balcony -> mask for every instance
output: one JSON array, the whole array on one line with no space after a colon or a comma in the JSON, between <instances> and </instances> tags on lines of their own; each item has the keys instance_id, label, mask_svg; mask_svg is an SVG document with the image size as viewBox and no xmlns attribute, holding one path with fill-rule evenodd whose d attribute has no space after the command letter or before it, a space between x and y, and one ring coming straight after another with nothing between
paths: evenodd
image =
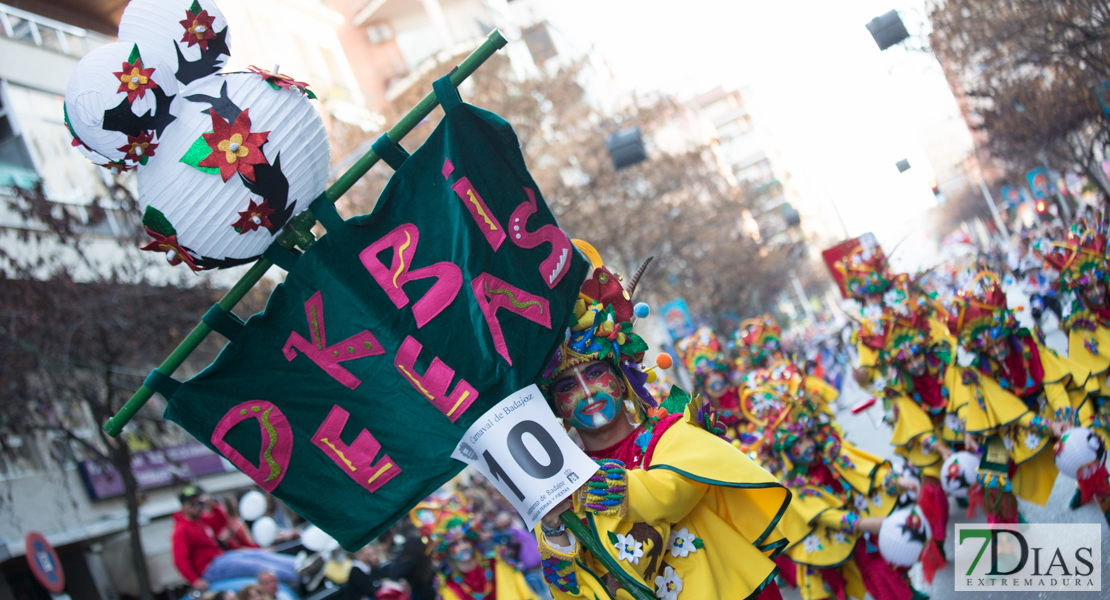
<instances>
[{"instance_id":1,"label":"balcony","mask_svg":"<svg viewBox=\"0 0 1110 600\"><path fill-rule=\"evenodd\" d=\"M2 4L0 4L0 34L9 39L15 40L79 59L94 48L112 41L109 37Z\"/></svg>"}]
</instances>

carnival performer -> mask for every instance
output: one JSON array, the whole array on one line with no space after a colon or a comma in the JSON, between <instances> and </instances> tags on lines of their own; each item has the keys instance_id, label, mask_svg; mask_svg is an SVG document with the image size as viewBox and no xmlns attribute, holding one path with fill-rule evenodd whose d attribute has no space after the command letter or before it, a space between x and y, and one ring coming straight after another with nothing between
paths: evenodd
<instances>
[{"instance_id":1,"label":"carnival performer","mask_svg":"<svg viewBox=\"0 0 1110 600\"><path fill-rule=\"evenodd\" d=\"M739 442L748 432L748 423L744 420L739 407L739 392L733 381L730 366L715 332L710 327L700 327L690 336L678 341L675 346L683 364L693 379L696 394L700 394L707 398L718 415L719 423L724 427L729 438Z\"/></svg>"},{"instance_id":2,"label":"carnival performer","mask_svg":"<svg viewBox=\"0 0 1110 600\"><path fill-rule=\"evenodd\" d=\"M949 326L961 345L973 358L971 367L961 371L962 378L956 396L963 399L957 409L964 418L967 444L970 450L982 449L978 479L985 496L985 506L989 523L1015 523L1019 521L1017 497L1044 506L1057 475L1050 444L1072 423L1077 410L1085 403L1090 371L1074 361L1059 355L1044 345L1043 339L1018 324L996 275L988 270L964 275L960 291L949 308Z\"/></svg>"},{"instance_id":3,"label":"carnival performer","mask_svg":"<svg viewBox=\"0 0 1110 600\"><path fill-rule=\"evenodd\" d=\"M1110 271L1107 266L1107 241L1105 220L1101 220L1092 228L1084 219L1071 227L1064 242L1046 244L1043 240L1033 247L1043 257L1046 264L1059 274L1054 285L1067 302L1067 315L1062 324L1069 339L1069 358L1091 372L1092 378L1087 388L1089 394L1073 416L1066 413L1061 416L1064 421L1089 428L1103 439L1104 443L1110 444L1110 397L1110 384L1106 381L1110 370L1110 298L1107 293ZM1078 488L1071 507L1076 508L1097 495L1103 513L1110 519L1110 487L1107 483L1107 474L1104 467L1084 474L1078 481Z\"/></svg>"},{"instance_id":4,"label":"carnival performer","mask_svg":"<svg viewBox=\"0 0 1110 600\"><path fill-rule=\"evenodd\" d=\"M902 488L917 490L916 483L909 480L900 481L893 473L890 463L868 453L845 441L828 414L799 388L791 395L781 396L775 386L758 386L745 389L745 397L759 396L762 400L761 417L769 419L758 452L759 461L781 480L793 494L783 528L790 542L785 554L776 559L783 571L783 576L797 586L804 600L847 597L863 599L866 593L880 600L909 600L915 596L905 571L886 562L867 534L877 535L883 519L894 510Z\"/></svg>"},{"instance_id":5,"label":"carnival performer","mask_svg":"<svg viewBox=\"0 0 1110 600\"><path fill-rule=\"evenodd\" d=\"M427 547L438 572L438 600L538 600L520 569L507 558L509 553L497 547L492 556L481 555L478 549L480 533L477 529L473 513L466 499L461 493L456 492L444 497L430 497L416 506L410 513L410 517L423 536L428 539Z\"/></svg>"},{"instance_id":6,"label":"carnival performer","mask_svg":"<svg viewBox=\"0 0 1110 600\"><path fill-rule=\"evenodd\" d=\"M764 315L743 321L734 337L739 356L736 361L737 371L745 375L745 381L749 380L750 374L760 369L773 370L775 366L787 362L780 345L781 328L770 312ZM819 397L827 405L835 401L839 395L838 390L820 377L811 374L802 376L808 392ZM794 369L800 373L801 369Z\"/></svg>"},{"instance_id":7,"label":"carnival performer","mask_svg":"<svg viewBox=\"0 0 1110 600\"><path fill-rule=\"evenodd\" d=\"M543 388L557 414L577 430L587 454L597 461L601 468L579 492L544 516L537 534L547 579L555 598L630 598L628 592L619 590L614 572L620 568L643 593L665 600L724 598L781 598L774 580L777 569L773 559L788 543L779 526L791 494L767 472L723 439L711 404L690 397L675 385L665 401L657 405L642 387L646 378L640 366L647 345L631 330L633 279L626 290L615 275L595 260L593 273L582 287L567 341L558 347L544 376ZM571 508L587 522L593 542L607 550L599 556L589 551L565 529L558 515Z\"/></svg>"}]
</instances>

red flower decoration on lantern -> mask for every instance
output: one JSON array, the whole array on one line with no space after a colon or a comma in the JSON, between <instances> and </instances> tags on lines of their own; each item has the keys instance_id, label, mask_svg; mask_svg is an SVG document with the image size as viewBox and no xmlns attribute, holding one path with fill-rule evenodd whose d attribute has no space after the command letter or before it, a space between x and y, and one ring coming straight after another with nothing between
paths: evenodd
<instances>
[{"instance_id":1,"label":"red flower decoration on lantern","mask_svg":"<svg viewBox=\"0 0 1110 600\"><path fill-rule=\"evenodd\" d=\"M276 89L290 89L298 91L312 99L316 99L316 95L309 89L307 83L298 81L289 76L274 72L269 71L253 65L250 65L249 71L259 75L269 84Z\"/></svg>"},{"instance_id":2,"label":"red flower decoration on lantern","mask_svg":"<svg viewBox=\"0 0 1110 600\"><path fill-rule=\"evenodd\" d=\"M232 226L240 235L257 229L260 227L271 228L272 224L268 218L275 210L268 206L268 201L264 199L258 205L251 199L247 210L239 212L240 217Z\"/></svg>"},{"instance_id":3,"label":"red flower decoration on lantern","mask_svg":"<svg viewBox=\"0 0 1110 600\"><path fill-rule=\"evenodd\" d=\"M190 48L194 45L199 45L202 51L206 51L209 40L215 39L215 33L212 26L214 21L214 16L208 14L206 10L201 10L198 14L187 10L187 18L179 22L185 30L185 33L180 41L186 43Z\"/></svg>"},{"instance_id":4,"label":"red flower decoration on lantern","mask_svg":"<svg viewBox=\"0 0 1110 600\"><path fill-rule=\"evenodd\" d=\"M154 149L159 145L153 142L153 133L149 132L143 132L138 136L127 136L128 140L127 144L116 149L126 153L124 160L146 164L148 158L155 155Z\"/></svg>"},{"instance_id":5,"label":"red flower decoration on lantern","mask_svg":"<svg viewBox=\"0 0 1110 600\"><path fill-rule=\"evenodd\" d=\"M266 142L269 132L251 133L250 126L249 109L244 109L231 125L213 110L209 112L212 119L213 132L201 134L212 152L197 165L218 168L223 181L228 181L233 174L238 172L248 179L254 182L254 165L267 163L260 146Z\"/></svg>"},{"instance_id":6,"label":"red flower decoration on lantern","mask_svg":"<svg viewBox=\"0 0 1110 600\"><path fill-rule=\"evenodd\" d=\"M184 261L194 272L200 270L193 261L193 258L187 250L179 244L176 235L165 236L154 231L147 227L145 232L155 240L139 249L146 251L164 252L170 264L175 266Z\"/></svg>"},{"instance_id":7,"label":"red flower decoration on lantern","mask_svg":"<svg viewBox=\"0 0 1110 600\"><path fill-rule=\"evenodd\" d=\"M143 98L146 90L159 87L151 78L155 68L144 68L141 58L136 58L134 63L122 62L121 71L113 73L121 82L116 92L126 92L129 103L133 103L136 97Z\"/></svg>"}]
</instances>

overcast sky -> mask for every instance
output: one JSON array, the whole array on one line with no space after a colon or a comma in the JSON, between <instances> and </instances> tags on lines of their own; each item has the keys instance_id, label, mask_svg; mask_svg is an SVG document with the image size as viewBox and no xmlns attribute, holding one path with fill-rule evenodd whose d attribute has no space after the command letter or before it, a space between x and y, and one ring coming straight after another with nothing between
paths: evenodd
<instances>
[{"instance_id":1,"label":"overcast sky","mask_svg":"<svg viewBox=\"0 0 1110 600\"><path fill-rule=\"evenodd\" d=\"M939 137L958 152L970 149L970 140L936 60L929 55L897 47L880 53L864 24L891 9L898 9L912 34L927 27L923 2L911 0L855 0L846 3L823 0L684 0L679 2L656 0L559 0L544 7L552 24L583 51L591 46L604 56L623 85L640 90L663 90L684 99L717 86L751 88L779 147L794 174L815 197L827 194L837 205L852 236L871 230L883 241L905 235L907 222L935 203L926 183L935 176L921 139ZM899 175L894 162L908 157L913 169Z\"/></svg>"}]
</instances>

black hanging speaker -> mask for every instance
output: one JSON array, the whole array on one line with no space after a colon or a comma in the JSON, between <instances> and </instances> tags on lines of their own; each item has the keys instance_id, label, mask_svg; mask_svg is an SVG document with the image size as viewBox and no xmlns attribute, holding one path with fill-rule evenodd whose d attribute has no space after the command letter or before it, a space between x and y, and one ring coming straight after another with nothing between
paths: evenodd
<instances>
[{"instance_id":1,"label":"black hanging speaker","mask_svg":"<svg viewBox=\"0 0 1110 600\"><path fill-rule=\"evenodd\" d=\"M871 34L881 51L885 50L903 41L910 36L899 16L896 10L892 10L887 13L873 19L865 26Z\"/></svg>"},{"instance_id":2,"label":"black hanging speaker","mask_svg":"<svg viewBox=\"0 0 1110 600\"><path fill-rule=\"evenodd\" d=\"M638 127L630 127L613 133L606 137L605 146L613 163L615 170L619 170L647 160L647 154L644 145L641 132Z\"/></svg>"}]
</instances>

